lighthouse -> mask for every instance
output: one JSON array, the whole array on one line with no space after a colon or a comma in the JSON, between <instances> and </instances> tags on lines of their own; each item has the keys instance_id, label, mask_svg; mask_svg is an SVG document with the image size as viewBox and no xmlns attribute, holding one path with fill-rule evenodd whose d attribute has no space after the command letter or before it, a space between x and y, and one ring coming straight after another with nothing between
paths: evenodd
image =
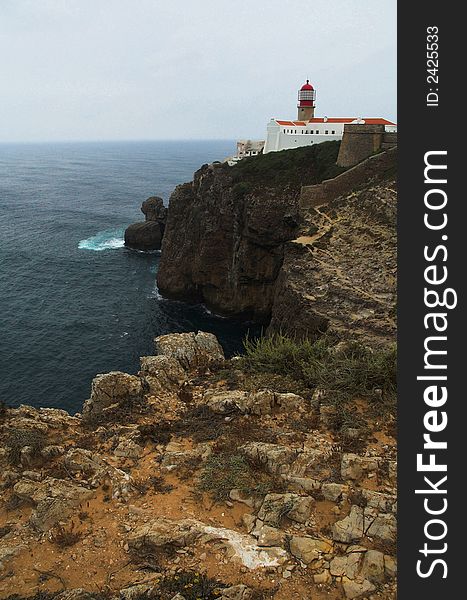
<instances>
[{"instance_id":1,"label":"lighthouse","mask_svg":"<svg viewBox=\"0 0 467 600\"><path fill-rule=\"evenodd\" d=\"M312 85L310 84L308 78L305 84L301 87L298 93L298 102L297 106L298 110L298 120L303 121L308 121L314 118L315 105L316 93Z\"/></svg>"}]
</instances>

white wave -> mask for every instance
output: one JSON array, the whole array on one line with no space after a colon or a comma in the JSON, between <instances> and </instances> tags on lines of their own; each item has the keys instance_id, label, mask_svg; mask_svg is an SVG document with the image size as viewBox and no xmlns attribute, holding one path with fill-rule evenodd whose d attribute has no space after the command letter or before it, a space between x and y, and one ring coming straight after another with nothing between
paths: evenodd
<instances>
[{"instance_id":1,"label":"white wave","mask_svg":"<svg viewBox=\"0 0 467 600\"><path fill-rule=\"evenodd\" d=\"M124 231L123 227L118 229L112 229L99 232L95 235L83 240L78 243L78 248L86 250L99 251L118 249L124 247Z\"/></svg>"}]
</instances>

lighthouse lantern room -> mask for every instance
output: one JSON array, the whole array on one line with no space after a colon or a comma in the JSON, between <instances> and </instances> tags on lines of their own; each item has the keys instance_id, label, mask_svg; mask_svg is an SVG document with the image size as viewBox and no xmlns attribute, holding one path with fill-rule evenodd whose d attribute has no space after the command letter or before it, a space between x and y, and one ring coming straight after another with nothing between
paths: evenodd
<instances>
[{"instance_id":1,"label":"lighthouse lantern room","mask_svg":"<svg viewBox=\"0 0 467 600\"><path fill-rule=\"evenodd\" d=\"M297 106L298 110L298 120L308 121L314 117L315 105L316 93L313 87L307 79L306 82L300 89L298 93L298 102Z\"/></svg>"}]
</instances>

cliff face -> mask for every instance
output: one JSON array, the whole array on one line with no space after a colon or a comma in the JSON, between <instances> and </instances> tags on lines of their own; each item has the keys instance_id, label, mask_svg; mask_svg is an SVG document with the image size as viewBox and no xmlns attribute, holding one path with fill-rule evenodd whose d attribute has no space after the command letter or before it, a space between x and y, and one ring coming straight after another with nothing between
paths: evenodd
<instances>
[{"instance_id":1,"label":"cliff face","mask_svg":"<svg viewBox=\"0 0 467 600\"><path fill-rule=\"evenodd\" d=\"M376 343L394 340L396 331L395 314L396 290L396 181L392 176L379 182L369 182L360 189L318 208L310 208L303 216L302 235L287 245L284 251L284 261L276 283L269 332L282 331L295 336L309 336L329 328L346 335L350 334Z\"/></svg>"},{"instance_id":2,"label":"cliff face","mask_svg":"<svg viewBox=\"0 0 467 600\"><path fill-rule=\"evenodd\" d=\"M177 187L171 197L157 281L160 292L168 297L206 303L209 308L221 314L242 316L265 322L269 321L275 291L274 287L284 258L284 243L295 238L299 230L299 192L301 185L319 182L334 164L339 145L335 143L328 143L318 150L314 148L304 148L292 155L286 152L263 156L232 168L221 165L204 166L194 175L194 181Z\"/></svg>"},{"instance_id":3,"label":"cliff face","mask_svg":"<svg viewBox=\"0 0 467 600\"><path fill-rule=\"evenodd\" d=\"M157 279L160 292L170 297L206 303L209 307L222 314L240 314L262 320L269 318L275 282L282 263L284 242L294 238L298 227L297 194L292 192L281 194L270 192L242 195L237 192L229 174L218 168L206 166L196 173L193 183L178 186L171 198L168 223L162 249L162 256Z\"/></svg>"},{"instance_id":4,"label":"cliff face","mask_svg":"<svg viewBox=\"0 0 467 600\"><path fill-rule=\"evenodd\" d=\"M292 160L297 150L275 153L247 161L229 169L221 166L205 166L196 173L193 182L178 187L171 197L158 277L159 291L169 297L203 303L218 313L247 317L269 324L269 332L281 332L296 336L312 336L329 328L344 333L370 338L377 343L390 340L395 336L396 204L395 174L396 154L394 149L377 161L369 159L371 170L363 163L354 169L362 174L355 188L323 206L307 208L300 200L300 184L316 183L333 174L330 164L335 158L332 153L322 156L316 154L322 144L313 148L315 154ZM272 169L264 169L265 161L279 161Z\"/></svg>"}]
</instances>

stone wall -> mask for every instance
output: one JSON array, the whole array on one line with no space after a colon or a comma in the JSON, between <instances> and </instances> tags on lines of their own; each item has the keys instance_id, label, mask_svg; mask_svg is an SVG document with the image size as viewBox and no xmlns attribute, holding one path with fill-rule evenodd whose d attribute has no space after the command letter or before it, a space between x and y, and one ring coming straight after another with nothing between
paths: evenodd
<instances>
[{"instance_id":1,"label":"stone wall","mask_svg":"<svg viewBox=\"0 0 467 600\"><path fill-rule=\"evenodd\" d=\"M319 184L308 186L303 186L301 190L300 203L300 208L308 208L323 205L340 196L348 194L374 177L382 178L384 174L394 168L397 164L397 146L388 150L372 156L336 177L332 179L326 180Z\"/></svg>"},{"instance_id":2,"label":"stone wall","mask_svg":"<svg viewBox=\"0 0 467 600\"><path fill-rule=\"evenodd\" d=\"M385 125L346 124L344 127L344 132L337 162L338 166L349 167L355 165L376 152L381 149L385 132Z\"/></svg>"}]
</instances>

